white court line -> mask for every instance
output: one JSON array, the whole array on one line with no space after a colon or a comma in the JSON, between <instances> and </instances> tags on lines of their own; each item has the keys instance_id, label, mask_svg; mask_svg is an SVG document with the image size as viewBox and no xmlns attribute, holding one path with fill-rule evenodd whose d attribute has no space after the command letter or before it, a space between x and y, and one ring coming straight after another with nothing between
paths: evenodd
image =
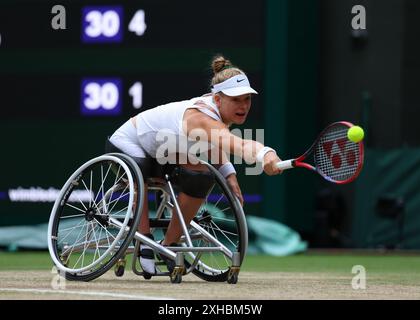
<instances>
[{"instance_id":1,"label":"white court line","mask_svg":"<svg viewBox=\"0 0 420 320\"><path fill-rule=\"evenodd\" d=\"M76 295L97 296L117 298L133 299L142 300L176 300L173 298L163 297L159 297L140 295L132 295L120 293L101 292L93 291L79 291L63 290L41 289L34 289L12 288L0 288L0 292L20 292L33 293L56 294L65 294Z\"/></svg>"}]
</instances>

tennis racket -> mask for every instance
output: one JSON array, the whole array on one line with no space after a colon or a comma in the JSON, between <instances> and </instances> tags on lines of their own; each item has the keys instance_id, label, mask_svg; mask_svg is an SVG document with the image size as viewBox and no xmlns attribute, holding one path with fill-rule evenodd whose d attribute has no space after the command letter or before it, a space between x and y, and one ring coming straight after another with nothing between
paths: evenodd
<instances>
[{"instance_id":1,"label":"tennis racket","mask_svg":"<svg viewBox=\"0 0 420 320\"><path fill-rule=\"evenodd\" d=\"M277 167L283 170L298 167L309 169L318 173L324 178L329 181L338 184L342 184L349 183L356 179L362 169L364 158L364 149L362 141L356 143L349 140L347 136L347 132L354 124L342 121L333 123L324 129L309 149L304 154L297 158L278 162ZM313 164L307 163L312 162Z\"/></svg>"}]
</instances>

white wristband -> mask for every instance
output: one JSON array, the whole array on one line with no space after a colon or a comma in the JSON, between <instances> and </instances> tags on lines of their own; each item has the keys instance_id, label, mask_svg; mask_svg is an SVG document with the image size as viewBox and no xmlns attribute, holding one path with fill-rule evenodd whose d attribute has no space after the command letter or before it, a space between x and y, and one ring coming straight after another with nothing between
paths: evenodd
<instances>
[{"instance_id":1,"label":"white wristband","mask_svg":"<svg viewBox=\"0 0 420 320\"><path fill-rule=\"evenodd\" d=\"M272 151L275 153L276 153L274 149L273 149L269 147L265 146L257 153L256 158L257 162L263 163L265 154Z\"/></svg>"},{"instance_id":2,"label":"white wristband","mask_svg":"<svg viewBox=\"0 0 420 320\"><path fill-rule=\"evenodd\" d=\"M227 162L221 166L218 170L222 175L225 178L232 174L236 174L235 168L234 167L231 162Z\"/></svg>"}]
</instances>

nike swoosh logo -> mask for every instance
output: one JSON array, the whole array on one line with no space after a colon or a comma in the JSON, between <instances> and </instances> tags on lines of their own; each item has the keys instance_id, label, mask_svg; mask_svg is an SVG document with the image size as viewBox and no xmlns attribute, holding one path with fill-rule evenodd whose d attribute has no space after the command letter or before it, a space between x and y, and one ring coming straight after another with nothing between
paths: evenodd
<instances>
[{"instance_id":1,"label":"nike swoosh logo","mask_svg":"<svg viewBox=\"0 0 420 320\"><path fill-rule=\"evenodd\" d=\"M246 79L240 79L242 80L237 79L237 81L238 83L244 81Z\"/></svg>"}]
</instances>

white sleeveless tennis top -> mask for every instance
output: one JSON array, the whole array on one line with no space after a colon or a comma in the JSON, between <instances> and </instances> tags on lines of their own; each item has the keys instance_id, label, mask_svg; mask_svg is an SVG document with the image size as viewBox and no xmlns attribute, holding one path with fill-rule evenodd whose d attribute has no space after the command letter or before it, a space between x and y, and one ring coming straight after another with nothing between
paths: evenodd
<instances>
[{"instance_id":1,"label":"white sleeveless tennis top","mask_svg":"<svg viewBox=\"0 0 420 320\"><path fill-rule=\"evenodd\" d=\"M176 152L181 153L188 150L192 144L197 144L196 141L189 141L183 129L183 118L186 110L194 108L204 113L216 121L222 121L221 116L217 107L214 103L212 95L208 94L200 97L196 97L191 99L162 105L139 113L136 118L136 129L130 119L113 134L110 139L114 144L127 154L137 157L145 157L144 152L155 158L160 158L164 146L169 145L176 148ZM203 151L210 148L207 143L207 149L202 143L199 150ZM200 101L209 108L195 104Z\"/></svg>"}]
</instances>

